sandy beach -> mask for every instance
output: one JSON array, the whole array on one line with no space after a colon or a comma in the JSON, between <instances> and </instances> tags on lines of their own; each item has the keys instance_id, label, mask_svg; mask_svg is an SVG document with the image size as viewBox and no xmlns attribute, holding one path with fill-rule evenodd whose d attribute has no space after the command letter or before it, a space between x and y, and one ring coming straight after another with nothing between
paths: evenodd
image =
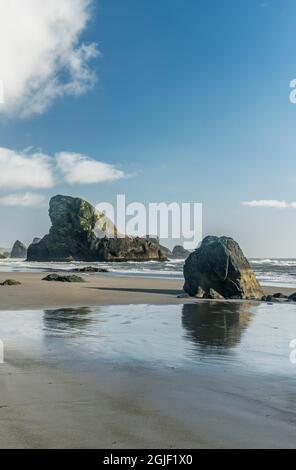
<instances>
[{"instance_id":1,"label":"sandy beach","mask_svg":"<svg viewBox=\"0 0 296 470\"><path fill-rule=\"evenodd\" d=\"M293 393L293 380L279 374L276 381L270 372L252 370L252 351L259 348L255 345L246 353L251 362L250 370L233 366L229 354L238 349L246 330L252 339L255 331L261 331L264 338L278 330L272 324L283 314L275 309L283 307L273 304L273 318L264 303L248 302L214 302L177 298L182 291L181 281L112 276L105 274L84 276L86 284L64 284L41 281L47 273L1 273L1 281L11 278L21 281L22 285L0 288L1 332L5 347L5 363L0 366L0 448L252 448L263 447L272 448L295 447L294 427L295 417L294 401L289 398ZM186 346L189 340L190 363L187 367L186 350L183 363L173 358L180 348L179 341ZM54 309L72 306L93 307L107 309L102 312L59 310ZM251 329L254 314L262 324ZM160 310L146 312L143 304ZM260 353L254 363L265 363ZM179 312L182 312L182 328L179 332ZM193 304L200 306L197 312L190 311ZM195 323L196 315L202 316L199 324ZM274 288L266 288L266 293L275 292ZM134 331L138 321L143 327ZM217 359L213 356L218 342ZM172 329L177 324L176 339ZM243 359L237 358L238 364L243 364ZM83 349L91 348L85 356ZM103 331L110 319L110 327ZM266 366L271 364L268 354ZM294 330L289 319L289 329Z\"/></svg>"},{"instance_id":2,"label":"sandy beach","mask_svg":"<svg viewBox=\"0 0 296 470\"><path fill-rule=\"evenodd\" d=\"M295 418L294 410L286 409L280 382L276 385L270 380L262 378L249 378L243 375L225 376L222 371L212 375L193 375L189 372L174 370L155 371L139 367L102 366L98 364L91 374L70 372L54 365L22 357L16 351L10 353L8 363L0 368L1 403L0 410L1 427L0 432L0 448L166 448L250 448L265 447L272 448L295 448L294 422ZM85 364L80 364L81 372Z\"/></svg>"},{"instance_id":3,"label":"sandy beach","mask_svg":"<svg viewBox=\"0 0 296 470\"><path fill-rule=\"evenodd\" d=\"M0 287L0 310L39 309L53 307L68 307L128 304L171 304L198 301L193 299L184 299L176 297L183 294L183 280L153 279L139 277L115 276L103 273L98 275L80 275L85 279L86 283L70 283L48 282L42 280L48 273L26 273L9 272L0 274L0 283L9 278L21 282L21 286L12 286ZM268 294L279 292L289 295L296 289L268 287L264 287L264 292Z\"/></svg>"}]
</instances>

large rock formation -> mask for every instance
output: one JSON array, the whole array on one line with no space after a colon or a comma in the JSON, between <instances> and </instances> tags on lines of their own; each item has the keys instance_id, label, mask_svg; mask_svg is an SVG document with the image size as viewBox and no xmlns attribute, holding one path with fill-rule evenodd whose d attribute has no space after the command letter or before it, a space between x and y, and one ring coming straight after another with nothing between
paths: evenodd
<instances>
[{"instance_id":1,"label":"large rock formation","mask_svg":"<svg viewBox=\"0 0 296 470\"><path fill-rule=\"evenodd\" d=\"M11 258L26 258L27 254L27 248L21 241L17 240L14 244L10 255Z\"/></svg>"},{"instance_id":2,"label":"large rock formation","mask_svg":"<svg viewBox=\"0 0 296 470\"><path fill-rule=\"evenodd\" d=\"M261 299L264 294L248 262L238 244L232 238L208 236L204 239L199 248L189 255L184 266L184 275L185 279L184 290L191 296L206 298L239 298L244 299L248 298Z\"/></svg>"},{"instance_id":3,"label":"large rock formation","mask_svg":"<svg viewBox=\"0 0 296 470\"><path fill-rule=\"evenodd\" d=\"M159 243L141 238L134 238L130 237L120 238L98 238L95 231L113 227L93 206L83 199L59 195L52 198L50 202L49 214L52 224L49 234L44 237L39 243L31 244L28 250L27 260L32 261L64 261L67 259L71 259L79 261L129 261L164 260L165 258Z\"/></svg>"}]
</instances>

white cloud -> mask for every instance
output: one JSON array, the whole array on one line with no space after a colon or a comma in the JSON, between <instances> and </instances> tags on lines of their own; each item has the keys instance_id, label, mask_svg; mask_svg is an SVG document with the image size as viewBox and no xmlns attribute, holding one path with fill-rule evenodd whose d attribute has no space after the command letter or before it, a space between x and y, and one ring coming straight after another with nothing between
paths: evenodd
<instances>
[{"instance_id":1,"label":"white cloud","mask_svg":"<svg viewBox=\"0 0 296 470\"><path fill-rule=\"evenodd\" d=\"M67 95L80 95L89 89L95 82L95 74L89 66L89 61L98 55L96 44L85 44L80 41L81 34L85 29L90 19L90 10L93 0L51 0L46 2L38 0L0 0L0 80L3 85L4 102L0 106L0 114L23 117L42 112L57 98Z\"/></svg>"},{"instance_id":2,"label":"white cloud","mask_svg":"<svg viewBox=\"0 0 296 470\"><path fill-rule=\"evenodd\" d=\"M81 184L92 184L105 182L119 180L125 176L124 172L118 169L113 165L91 159L86 156L75 153L63 152L56 155L58 167L64 176L65 180L70 184L80 183Z\"/></svg>"},{"instance_id":3,"label":"white cloud","mask_svg":"<svg viewBox=\"0 0 296 470\"><path fill-rule=\"evenodd\" d=\"M22 151L18 151L0 147L0 189L42 188L44 189L53 187L56 183L56 176L60 175L65 182L71 184L95 184L113 181L120 179L126 176L122 170L117 169L114 165L95 160L81 154L68 152L62 152L52 156L47 155L41 152L34 152L32 148Z\"/></svg>"},{"instance_id":4,"label":"white cloud","mask_svg":"<svg viewBox=\"0 0 296 470\"><path fill-rule=\"evenodd\" d=\"M5 148L0 148L0 188L48 188L52 187L54 184L52 165L52 159L43 153L38 153L28 154L24 152L19 152Z\"/></svg>"},{"instance_id":5,"label":"white cloud","mask_svg":"<svg viewBox=\"0 0 296 470\"><path fill-rule=\"evenodd\" d=\"M288 202L284 200L253 200L249 201L245 201L240 204L251 207L264 207L281 209L290 208L296 208L296 202Z\"/></svg>"},{"instance_id":6,"label":"white cloud","mask_svg":"<svg viewBox=\"0 0 296 470\"><path fill-rule=\"evenodd\" d=\"M38 206L43 204L45 200L45 198L43 195L35 193L26 193L24 194L11 194L0 198L0 205L11 206L16 206L29 207Z\"/></svg>"}]
</instances>

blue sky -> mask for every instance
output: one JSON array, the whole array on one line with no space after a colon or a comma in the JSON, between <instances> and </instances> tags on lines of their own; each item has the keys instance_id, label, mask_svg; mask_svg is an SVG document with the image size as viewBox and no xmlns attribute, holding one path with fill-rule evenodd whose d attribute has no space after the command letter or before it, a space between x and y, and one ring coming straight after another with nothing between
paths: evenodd
<instances>
[{"instance_id":1,"label":"blue sky","mask_svg":"<svg viewBox=\"0 0 296 470\"><path fill-rule=\"evenodd\" d=\"M29 154L39 151L50 157L62 152L86 155L91 159L110 164L130 177L99 183L69 183L66 178L57 178L55 185L41 188L0 188L0 197L28 191L44 195L46 199L58 193L81 196L95 203L115 200L117 193L125 193L129 201L149 202L196 201L204 204L204 234L233 235L249 256L268 257L275 256L296 257L296 209L291 207L281 208L244 206L240 202L264 200L296 201L295 182L296 160L296 106L289 102L289 83L296 75L295 33L296 4L294 0L247 1L241 0L101 0L93 3L90 17L78 38L80 43L96 44L101 56L91 58L89 68L98 78L79 96L65 94L56 98L41 112L22 117L20 110L26 101L18 101L18 111L2 113L0 124L1 147L19 152L30 147ZM2 217L0 246L9 246L17 237L28 242L34 237L45 234L50 226L45 205L30 207L1 205L0 210ZM17 57L10 56L12 66Z\"/></svg>"}]
</instances>

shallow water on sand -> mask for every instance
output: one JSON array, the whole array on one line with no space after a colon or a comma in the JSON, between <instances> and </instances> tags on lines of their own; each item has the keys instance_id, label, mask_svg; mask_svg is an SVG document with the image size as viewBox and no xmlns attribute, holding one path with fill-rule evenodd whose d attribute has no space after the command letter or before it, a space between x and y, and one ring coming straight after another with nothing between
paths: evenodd
<instances>
[{"instance_id":1,"label":"shallow water on sand","mask_svg":"<svg viewBox=\"0 0 296 470\"><path fill-rule=\"evenodd\" d=\"M246 373L275 374L282 377L296 378L296 365L290 362L290 343L296 336L296 306L292 305L210 302L201 302L192 304L165 306L144 305L114 306L104 306L96 308L85 308L36 311L0 312L0 338L4 344L5 358L9 362L10 352L17 352L20 357L38 359L60 364L65 363L74 365L83 362L86 368L99 361L118 364L142 365L155 368L187 368L198 370L203 367L216 367L228 369L238 368Z\"/></svg>"}]
</instances>

